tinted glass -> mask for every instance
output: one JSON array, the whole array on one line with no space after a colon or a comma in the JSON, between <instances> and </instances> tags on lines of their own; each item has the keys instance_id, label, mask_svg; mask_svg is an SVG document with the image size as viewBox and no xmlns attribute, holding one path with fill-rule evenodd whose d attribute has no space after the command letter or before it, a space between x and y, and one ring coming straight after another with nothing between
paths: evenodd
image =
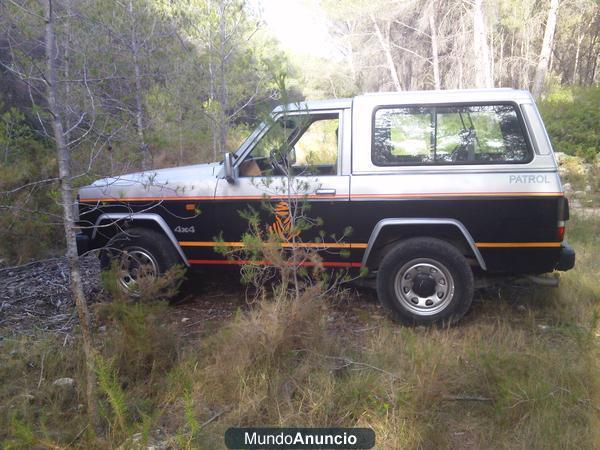
<instances>
[{"instance_id":1,"label":"tinted glass","mask_svg":"<svg viewBox=\"0 0 600 450\"><path fill-rule=\"evenodd\" d=\"M490 164L525 163L530 161L532 155L525 138L515 107L511 105L486 105L484 106L418 107L398 107L378 109L375 114L373 134L372 160L375 165L384 166L444 164Z\"/></svg>"}]
</instances>

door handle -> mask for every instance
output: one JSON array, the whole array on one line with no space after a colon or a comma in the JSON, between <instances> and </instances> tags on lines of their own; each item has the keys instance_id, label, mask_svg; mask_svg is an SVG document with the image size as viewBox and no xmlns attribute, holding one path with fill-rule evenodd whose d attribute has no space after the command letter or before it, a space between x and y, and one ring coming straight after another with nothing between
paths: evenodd
<instances>
[{"instance_id":1,"label":"door handle","mask_svg":"<svg viewBox=\"0 0 600 450\"><path fill-rule=\"evenodd\" d=\"M337 190L329 188L331 189L318 189L315 191L316 195L335 195Z\"/></svg>"}]
</instances>

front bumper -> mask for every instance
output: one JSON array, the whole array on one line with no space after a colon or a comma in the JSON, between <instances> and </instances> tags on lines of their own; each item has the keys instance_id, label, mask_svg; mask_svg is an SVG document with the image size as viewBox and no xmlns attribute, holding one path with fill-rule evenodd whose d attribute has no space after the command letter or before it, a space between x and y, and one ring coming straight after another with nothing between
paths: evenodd
<instances>
[{"instance_id":1,"label":"front bumper","mask_svg":"<svg viewBox=\"0 0 600 450\"><path fill-rule=\"evenodd\" d=\"M80 256L86 253L90 248L90 240L89 236L83 233L77 233L76 236L77 251L79 256Z\"/></svg>"},{"instance_id":2,"label":"front bumper","mask_svg":"<svg viewBox=\"0 0 600 450\"><path fill-rule=\"evenodd\" d=\"M559 261L555 269L561 271L566 271L571 269L574 267L576 254L575 250L567 243L563 242L561 246L560 256L559 257Z\"/></svg>"}]
</instances>

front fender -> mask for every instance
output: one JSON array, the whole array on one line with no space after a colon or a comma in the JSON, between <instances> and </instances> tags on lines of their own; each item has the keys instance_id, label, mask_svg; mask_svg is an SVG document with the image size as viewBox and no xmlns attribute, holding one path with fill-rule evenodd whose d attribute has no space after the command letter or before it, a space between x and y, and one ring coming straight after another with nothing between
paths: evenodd
<instances>
[{"instance_id":1,"label":"front fender","mask_svg":"<svg viewBox=\"0 0 600 450\"><path fill-rule=\"evenodd\" d=\"M185 265L189 267L190 265L183 251L171 229L160 215L151 213L104 213L98 217L93 228L91 238L92 242L96 237L99 228L102 226L103 222L108 222L112 224L121 221L125 221L139 223L150 221L154 223L159 227L175 248Z\"/></svg>"}]
</instances>

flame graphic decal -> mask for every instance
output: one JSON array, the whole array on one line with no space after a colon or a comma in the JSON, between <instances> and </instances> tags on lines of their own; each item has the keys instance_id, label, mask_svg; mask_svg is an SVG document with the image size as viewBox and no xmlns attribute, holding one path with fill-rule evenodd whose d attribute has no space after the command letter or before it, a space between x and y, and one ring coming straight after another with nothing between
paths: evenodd
<instances>
[{"instance_id":1,"label":"flame graphic decal","mask_svg":"<svg viewBox=\"0 0 600 450\"><path fill-rule=\"evenodd\" d=\"M288 202L281 201L274 208L275 219L273 224L268 227L269 232L274 233L281 239L285 241L289 241L300 233L292 233L292 224Z\"/></svg>"}]
</instances>

